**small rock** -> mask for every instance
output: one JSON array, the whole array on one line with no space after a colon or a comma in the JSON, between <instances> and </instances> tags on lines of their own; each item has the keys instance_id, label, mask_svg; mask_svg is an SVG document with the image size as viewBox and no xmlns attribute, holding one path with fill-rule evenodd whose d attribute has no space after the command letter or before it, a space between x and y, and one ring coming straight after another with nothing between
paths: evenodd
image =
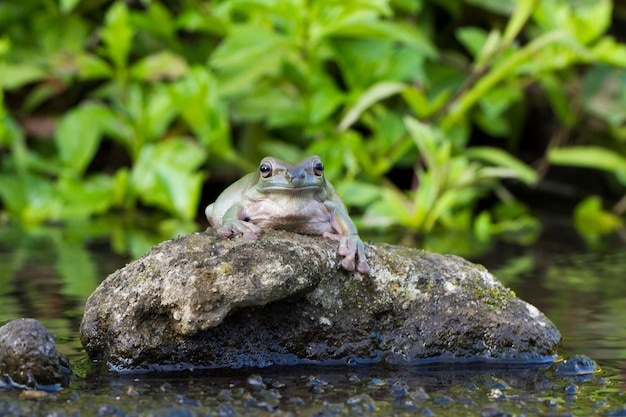
<instances>
[{"instance_id":1,"label":"small rock","mask_svg":"<svg viewBox=\"0 0 626 417\"><path fill-rule=\"evenodd\" d=\"M68 378L71 374L71 369L68 360L57 351L53 337L41 323L34 319L24 319L12 320L0 328L0 375L10 378L13 384L23 387L52 390L68 382Z\"/></svg>"},{"instance_id":2,"label":"small rock","mask_svg":"<svg viewBox=\"0 0 626 417\"><path fill-rule=\"evenodd\" d=\"M583 375L596 373L600 371L600 369L596 362L584 355L577 355L554 364L554 370L557 375Z\"/></svg>"}]
</instances>

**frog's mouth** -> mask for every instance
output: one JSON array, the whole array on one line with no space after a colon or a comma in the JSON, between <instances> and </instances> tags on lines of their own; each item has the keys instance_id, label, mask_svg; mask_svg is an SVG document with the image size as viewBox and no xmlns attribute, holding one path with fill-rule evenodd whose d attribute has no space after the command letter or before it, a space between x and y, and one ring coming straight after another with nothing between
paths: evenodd
<instances>
[{"instance_id":1,"label":"frog's mouth","mask_svg":"<svg viewBox=\"0 0 626 417\"><path fill-rule=\"evenodd\" d=\"M305 191L318 190L322 188L319 184L305 185L292 185L286 184L284 185L277 185L267 186L260 190L262 192L278 192L282 191L287 192L296 192Z\"/></svg>"}]
</instances>

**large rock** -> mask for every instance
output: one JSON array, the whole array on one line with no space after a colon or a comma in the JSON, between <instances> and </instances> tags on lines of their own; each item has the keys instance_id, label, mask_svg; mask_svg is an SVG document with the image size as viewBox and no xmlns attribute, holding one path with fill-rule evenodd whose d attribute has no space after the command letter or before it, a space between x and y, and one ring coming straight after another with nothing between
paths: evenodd
<instances>
[{"instance_id":1,"label":"large rock","mask_svg":"<svg viewBox=\"0 0 626 417\"><path fill-rule=\"evenodd\" d=\"M66 384L71 374L71 369L68 360L57 351L53 337L41 323L34 319L24 319L12 320L0 328L0 378L9 378L9 384L27 388L54 389Z\"/></svg>"},{"instance_id":2,"label":"large rock","mask_svg":"<svg viewBox=\"0 0 626 417\"><path fill-rule=\"evenodd\" d=\"M113 370L178 369L182 367L220 367L265 366L274 364L375 362L416 363L424 361L454 361L481 360L539 362L552 360L557 351L560 335L553 324L533 306L519 299L483 268L461 258L390 245L367 245L371 268L370 275L348 273L341 270L336 241L279 231L266 232L260 240L250 241L239 238L222 238L208 231L188 235L156 245L144 256L110 275L88 299L81 327L81 340L90 357Z\"/></svg>"}]
</instances>

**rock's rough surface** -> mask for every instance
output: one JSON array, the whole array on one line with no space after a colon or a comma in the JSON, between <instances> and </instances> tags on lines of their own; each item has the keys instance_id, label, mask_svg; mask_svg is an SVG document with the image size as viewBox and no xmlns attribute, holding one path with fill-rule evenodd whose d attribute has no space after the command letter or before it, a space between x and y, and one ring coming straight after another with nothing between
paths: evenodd
<instances>
[{"instance_id":1,"label":"rock's rough surface","mask_svg":"<svg viewBox=\"0 0 626 417\"><path fill-rule=\"evenodd\" d=\"M53 337L41 323L34 319L19 319L8 322L0 328L0 377L9 377L13 383L32 388L42 388L67 382L68 377L71 373L70 365L66 358L57 351Z\"/></svg>"},{"instance_id":2,"label":"rock's rough surface","mask_svg":"<svg viewBox=\"0 0 626 417\"><path fill-rule=\"evenodd\" d=\"M259 241L218 237L209 231L185 236L158 245L141 258L110 275L88 299L81 327L81 341L91 358L101 361L113 370L174 369L185 366L204 367L266 366L274 364L376 362L410 363L424 361L492 360L503 361L545 361L554 356L561 338L558 330L539 310L515 296L483 268L456 257L388 245L367 245L371 268L370 275L351 274L341 270L335 241L278 231L266 232Z\"/></svg>"}]
</instances>

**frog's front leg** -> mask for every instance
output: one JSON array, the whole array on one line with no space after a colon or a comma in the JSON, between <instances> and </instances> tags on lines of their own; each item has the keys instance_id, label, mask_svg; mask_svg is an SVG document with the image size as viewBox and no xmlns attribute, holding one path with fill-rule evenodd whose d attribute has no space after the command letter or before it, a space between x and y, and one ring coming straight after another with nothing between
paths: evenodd
<instances>
[{"instance_id":1,"label":"frog's front leg","mask_svg":"<svg viewBox=\"0 0 626 417\"><path fill-rule=\"evenodd\" d=\"M336 204L332 202L325 202L326 207L331 211L331 224L337 233L324 232L323 236L339 242L339 254L345 258L342 261L342 268L348 271L352 271L356 270L362 273L368 273L370 270L367 260L364 245L358 234L356 227L343 207L338 208Z\"/></svg>"},{"instance_id":2,"label":"frog's front leg","mask_svg":"<svg viewBox=\"0 0 626 417\"><path fill-rule=\"evenodd\" d=\"M244 239L253 240L257 239L262 232L261 228L255 224L245 220L246 216L245 209L241 204L235 204L225 212L220 226L215 229L217 233L223 236L229 236L233 234L240 233L242 234Z\"/></svg>"}]
</instances>

